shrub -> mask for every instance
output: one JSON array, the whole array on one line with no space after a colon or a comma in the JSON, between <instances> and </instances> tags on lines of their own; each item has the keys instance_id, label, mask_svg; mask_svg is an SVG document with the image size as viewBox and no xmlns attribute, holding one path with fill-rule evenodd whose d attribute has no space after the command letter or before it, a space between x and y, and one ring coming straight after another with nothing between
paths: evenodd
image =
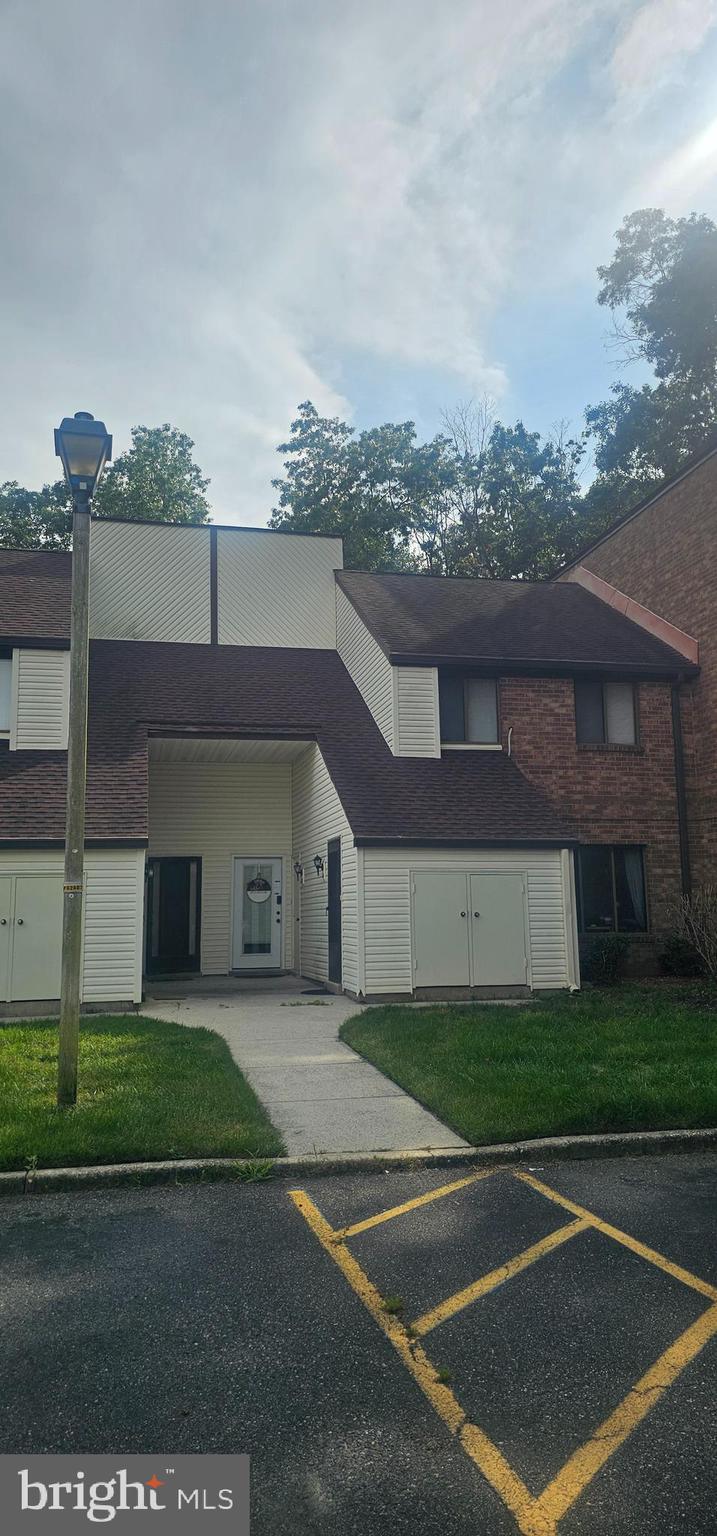
<instances>
[{"instance_id":1,"label":"shrub","mask_svg":"<svg viewBox=\"0 0 717 1536\"><path fill-rule=\"evenodd\" d=\"M717 979L717 884L708 884L697 888L689 895L682 898L677 908L677 930L681 938L694 948L701 959L705 969L711 978Z\"/></svg>"},{"instance_id":2,"label":"shrub","mask_svg":"<svg viewBox=\"0 0 717 1536\"><path fill-rule=\"evenodd\" d=\"M674 932L667 939L659 957L662 970L668 975L676 977L695 977L705 974L705 963L695 947L681 932Z\"/></svg>"},{"instance_id":3,"label":"shrub","mask_svg":"<svg viewBox=\"0 0 717 1536\"><path fill-rule=\"evenodd\" d=\"M629 940L623 935L612 933L605 933L593 937L586 946L583 968L585 977L595 985L613 985L619 980L622 964L629 950Z\"/></svg>"}]
</instances>

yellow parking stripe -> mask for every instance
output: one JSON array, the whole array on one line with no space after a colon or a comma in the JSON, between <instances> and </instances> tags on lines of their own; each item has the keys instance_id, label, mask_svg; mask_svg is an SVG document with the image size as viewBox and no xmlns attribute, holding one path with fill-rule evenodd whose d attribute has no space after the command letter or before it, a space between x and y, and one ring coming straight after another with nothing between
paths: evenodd
<instances>
[{"instance_id":1,"label":"yellow parking stripe","mask_svg":"<svg viewBox=\"0 0 717 1536\"><path fill-rule=\"evenodd\" d=\"M423 1336L433 1329L532 1264L590 1226L590 1222L584 1216L553 1232L518 1255L445 1300L415 1320L411 1326L414 1334Z\"/></svg>"},{"instance_id":2,"label":"yellow parking stripe","mask_svg":"<svg viewBox=\"0 0 717 1536\"><path fill-rule=\"evenodd\" d=\"M591 1226L653 1264L660 1269L713 1301L717 1301L717 1288L667 1259L661 1254L623 1232L527 1173L516 1171L515 1177L575 1215L584 1218Z\"/></svg>"},{"instance_id":3,"label":"yellow parking stripe","mask_svg":"<svg viewBox=\"0 0 717 1536\"><path fill-rule=\"evenodd\" d=\"M499 1171L498 1167L479 1171L452 1183L444 1185L392 1208L336 1231L335 1237L342 1241L455 1192L487 1178Z\"/></svg>"},{"instance_id":4,"label":"yellow parking stripe","mask_svg":"<svg viewBox=\"0 0 717 1536\"><path fill-rule=\"evenodd\" d=\"M438 1374L419 1345L412 1341L405 1327L395 1315L386 1311L381 1296L350 1251L336 1239L340 1236L329 1224L307 1194L301 1190L291 1190L290 1197L323 1247L340 1269L351 1287L395 1349L406 1367L436 1412L513 1514L524 1536L554 1536L555 1523L538 1509L537 1502L497 1448L476 1426L467 1423L465 1415L450 1388L439 1380Z\"/></svg>"},{"instance_id":5,"label":"yellow parking stripe","mask_svg":"<svg viewBox=\"0 0 717 1536\"><path fill-rule=\"evenodd\" d=\"M579 1450L574 1453L537 1501L539 1509L554 1525L574 1503L607 1460L626 1439L686 1367L717 1332L717 1305L710 1308L669 1347L630 1391L622 1402Z\"/></svg>"},{"instance_id":6,"label":"yellow parking stripe","mask_svg":"<svg viewBox=\"0 0 717 1536\"><path fill-rule=\"evenodd\" d=\"M416 1339L467 1305L581 1231L594 1228L715 1302L717 1289L525 1172L514 1171L514 1176L571 1213L576 1219L423 1315L409 1329L385 1307L380 1294L342 1239L477 1181L498 1169L478 1173L342 1230L333 1229L303 1190L289 1191L292 1201L401 1359L438 1415L512 1514L522 1536L557 1536L558 1524L606 1462L627 1439L683 1371L717 1333L717 1305L713 1305L662 1354L582 1447L576 1450L539 1497L534 1497L503 1455L479 1427L469 1421L452 1391L440 1377Z\"/></svg>"}]
</instances>

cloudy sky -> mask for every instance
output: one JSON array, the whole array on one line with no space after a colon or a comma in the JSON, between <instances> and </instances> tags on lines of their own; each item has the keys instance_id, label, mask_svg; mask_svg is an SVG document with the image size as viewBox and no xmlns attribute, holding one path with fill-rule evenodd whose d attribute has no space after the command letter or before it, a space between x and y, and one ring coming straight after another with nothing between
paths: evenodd
<instances>
[{"instance_id":1,"label":"cloudy sky","mask_svg":"<svg viewBox=\"0 0 717 1536\"><path fill-rule=\"evenodd\" d=\"M218 521L264 523L272 507L271 476L281 468L275 450L303 398L360 426L412 417L424 436L437 430L443 407L489 392L503 418L546 429L560 419L578 426L583 406L605 395L616 367L604 344L607 316L595 305L595 266L611 256L614 231L625 213L646 204L717 215L717 0L338 0L0 0L0 477L33 486L57 477L50 432L62 414L85 408L106 419L120 451L133 424L170 421L192 435Z\"/></svg>"}]
</instances>

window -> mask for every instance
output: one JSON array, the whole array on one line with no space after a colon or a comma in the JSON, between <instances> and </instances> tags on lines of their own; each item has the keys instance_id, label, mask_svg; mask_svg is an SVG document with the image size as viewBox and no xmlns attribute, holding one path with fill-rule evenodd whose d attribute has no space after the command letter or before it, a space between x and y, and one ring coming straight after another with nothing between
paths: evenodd
<instances>
[{"instance_id":1,"label":"window","mask_svg":"<svg viewBox=\"0 0 717 1536\"><path fill-rule=\"evenodd\" d=\"M440 677L439 686L441 742L457 744L468 743L491 745L498 743L497 683L495 678L466 677L447 674Z\"/></svg>"},{"instance_id":2,"label":"window","mask_svg":"<svg viewBox=\"0 0 717 1536\"><path fill-rule=\"evenodd\" d=\"M607 743L611 744L634 745L637 739L636 726L635 692L633 684L628 682L604 682L598 679L583 679L575 681L576 734L578 743L585 744Z\"/></svg>"},{"instance_id":3,"label":"window","mask_svg":"<svg viewBox=\"0 0 717 1536\"><path fill-rule=\"evenodd\" d=\"M647 928L647 916L643 853L640 847L583 846L579 849L577 856L579 922L581 933L616 931L626 933L645 932Z\"/></svg>"},{"instance_id":4,"label":"window","mask_svg":"<svg viewBox=\"0 0 717 1536\"><path fill-rule=\"evenodd\" d=\"M0 737L9 736L10 729L11 687L12 661L10 657L0 654Z\"/></svg>"}]
</instances>

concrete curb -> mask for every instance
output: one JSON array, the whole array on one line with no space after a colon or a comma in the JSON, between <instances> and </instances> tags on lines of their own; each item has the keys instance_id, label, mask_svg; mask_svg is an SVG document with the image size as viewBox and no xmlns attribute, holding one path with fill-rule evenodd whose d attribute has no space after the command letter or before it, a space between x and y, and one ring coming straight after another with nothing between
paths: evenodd
<instances>
[{"instance_id":1,"label":"concrete curb","mask_svg":"<svg viewBox=\"0 0 717 1536\"><path fill-rule=\"evenodd\" d=\"M717 1128L707 1128L540 1138L518 1142L432 1151L412 1149L371 1153L315 1154L299 1157L242 1159L206 1158L5 1172L0 1173L0 1195L26 1194L79 1189L232 1180L236 1182L259 1182L270 1177L298 1177L365 1172L383 1173L395 1170L427 1169L464 1165L488 1167L521 1162L550 1161L696 1152L717 1148Z\"/></svg>"}]
</instances>

